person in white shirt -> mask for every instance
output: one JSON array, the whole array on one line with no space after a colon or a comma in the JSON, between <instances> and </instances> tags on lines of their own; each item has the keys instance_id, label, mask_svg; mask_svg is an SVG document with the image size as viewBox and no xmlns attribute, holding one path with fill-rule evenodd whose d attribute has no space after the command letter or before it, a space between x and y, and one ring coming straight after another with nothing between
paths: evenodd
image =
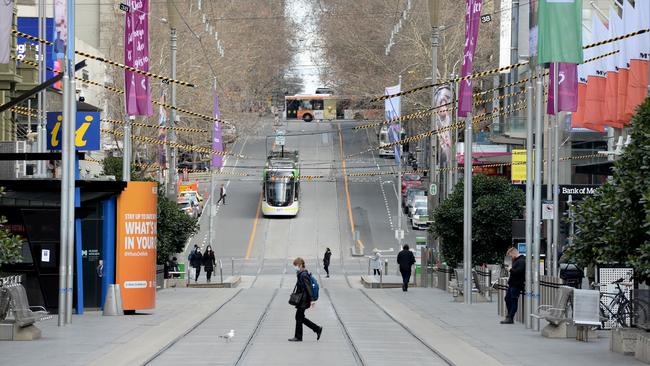
<instances>
[{"instance_id":1,"label":"person in white shirt","mask_svg":"<svg viewBox=\"0 0 650 366\"><path fill-rule=\"evenodd\" d=\"M223 201L223 204L226 205L226 200L225 202L226 196L226 188L224 184L222 184L220 188L220 195L219 199L216 204L218 205L219 203Z\"/></svg>"}]
</instances>

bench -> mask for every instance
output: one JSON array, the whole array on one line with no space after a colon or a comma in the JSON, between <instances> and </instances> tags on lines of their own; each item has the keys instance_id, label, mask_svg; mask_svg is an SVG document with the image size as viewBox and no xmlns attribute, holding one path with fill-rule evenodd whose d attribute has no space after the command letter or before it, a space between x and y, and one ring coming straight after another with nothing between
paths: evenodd
<instances>
[{"instance_id":1,"label":"bench","mask_svg":"<svg viewBox=\"0 0 650 366\"><path fill-rule=\"evenodd\" d=\"M8 293L11 300L11 308L15 319L15 323L20 327L25 327L33 324L37 321L47 320L53 318L43 306L30 306L28 302L26 291L22 284L15 284L5 287L5 288Z\"/></svg>"},{"instance_id":2,"label":"bench","mask_svg":"<svg viewBox=\"0 0 650 366\"><path fill-rule=\"evenodd\" d=\"M559 295L553 305L541 305L537 308L536 313L530 314L530 317L537 319L544 319L549 323L542 331L542 335L551 338L567 338L569 335L567 326L573 322L568 311L574 288L567 286L558 286Z\"/></svg>"},{"instance_id":3,"label":"bench","mask_svg":"<svg viewBox=\"0 0 650 366\"><path fill-rule=\"evenodd\" d=\"M462 268L460 269L454 269L454 270L456 281L455 285L451 280L448 287L451 289L452 295L455 297L461 296L463 295L464 287L464 272Z\"/></svg>"}]
</instances>

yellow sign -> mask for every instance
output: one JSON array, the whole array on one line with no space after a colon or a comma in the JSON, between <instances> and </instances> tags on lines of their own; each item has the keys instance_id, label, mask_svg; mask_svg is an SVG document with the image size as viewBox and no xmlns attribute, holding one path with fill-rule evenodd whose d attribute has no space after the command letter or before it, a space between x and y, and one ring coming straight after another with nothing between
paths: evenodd
<instances>
[{"instance_id":1,"label":"yellow sign","mask_svg":"<svg viewBox=\"0 0 650 366\"><path fill-rule=\"evenodd\" d=\"M526 172L527 168L526 161L527 163L526 149L513 149L512 152L511 180L512 182L519 181L526 181L527 177Z\"/></svg>"}]
</instances>

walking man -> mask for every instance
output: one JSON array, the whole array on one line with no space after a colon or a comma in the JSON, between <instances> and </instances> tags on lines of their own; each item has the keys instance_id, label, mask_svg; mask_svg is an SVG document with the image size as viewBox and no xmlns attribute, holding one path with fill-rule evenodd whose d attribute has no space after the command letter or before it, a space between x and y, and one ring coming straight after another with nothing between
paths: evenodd
<instances>
[{"instance_id":1,"label":"walking man","mask_svg":"<svg viewBox=\"0 0 650 366\"><path fill-rule=\"evenodd\" d=\"M323 263L324 269L327 275L325 276L328 278L330 277L329 272L329 268L331 256L332 254L330 248L326 248L323 259Z\"/></svg>"},{"instance_id":2,"label":"walking man","mask_svg":"<svg viewBox=\"0 0 650 366\"><path fill-rule=\"evenodd\" d=\"M305 264L304 259L297 257L293 262L294 268L297 278L297 282L295 286L294 291L291 296L297 299L295 303L290 300L290 303L296 307L295 321L296 320L294 337L289 339L290 342L301 342L303 338L303 324L316 333L317 340L319 340L323 331L323 327L314 323L305 317L305 311L315 305L315 297L312 292L311 274L305 269Z\"/></svg>"},{"instance_id":3,"label":"walking man","mask_svg":"<svg viewBox=\"0 0 650 366\"><path fill-rule=\"evenodd\" d=\"M525 282L525 257L518 252L517 248L511 247L507 252L507 256L511 257L512 263L509 273L508 286L505 297L505 302L507 310L507 316L500 324L513 324L515 320L513 320L518 308L518 301L520 293L524 290Z\"/></svg>"},{"instance_id":4,"label":"walking man","mask_svg":"<svg viewBox=\"0 0 650 366\"><path fill-rule=\"evenodd\" d=\"M224 184L222 184L220 188L220 197L216 204L218 205L219 203L223 201L223 204L226 205L226 188Z\"/></svg>"},{"instance_id":5,"label":"walking man","mask_svg":"<svg viewBox=\"0 0 650 366\"><path fill-rule=\"evenodd\" d=\"M397 262L399 266L403 281L402 289L404 292L408 291L408 285L410 280L411 274L411 269L415 262L415 258L413 253L409 249L409 245L405 244L402 251L400 251L397 257Z\"/></svg>"},{"instance_id":6,"label":"walking man","mask_svg":"<svg viewBox=\"0 0 650 366\"><path fill-rule=\"evenodd\" d=\"M193 250L190 254L188 259L192 268L194 268L195 272L195 283L198 282L199 274L200 276L201 266L203 262L202 254L198 245L195 245Z\"/></svg>"}]
</instances>

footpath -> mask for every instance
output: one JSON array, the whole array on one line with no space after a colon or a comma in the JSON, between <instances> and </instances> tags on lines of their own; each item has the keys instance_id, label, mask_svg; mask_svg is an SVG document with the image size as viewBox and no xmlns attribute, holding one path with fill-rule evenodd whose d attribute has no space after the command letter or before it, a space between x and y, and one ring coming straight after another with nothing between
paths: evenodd
<instances>
[{"instance_id":1,"label":"footpath","mask_svg":"<svg viewBox=\"0 0 650 366\"><path fill-rule=\"evenodd\" d=\"M453 302L449 293L435 289L412 288L405 294L399 289L364 289L344 287L343 279L321 279L321 298L314 309L307 312L309 318L325 327L322 339L317 342L313 333L305 327L304 343L291 343L286 340L293 335L294 312L287 302L291 283L286 282L282 288L262 286L265 280L263 275L252 288L221 289L209 288L175 288L158 291L156 310L128 316L103 317L100 312L88 312L81 316L73 316L73 325L58 328L56 318L38 323L43 335L42 339L30 342L0 342L0 365L202 365L283 365L305 361L311 366L328 365L488 365L643 365L632 358L609 352L607 338L594 339L587 343L569 339L547 339L520 324L500 325L495 303L482 303L467 305ZM236 335L229 341L219 337L232 328ZM350 282L358 282L358 276L349 277Z\"/></svg>"}]
</instances>

